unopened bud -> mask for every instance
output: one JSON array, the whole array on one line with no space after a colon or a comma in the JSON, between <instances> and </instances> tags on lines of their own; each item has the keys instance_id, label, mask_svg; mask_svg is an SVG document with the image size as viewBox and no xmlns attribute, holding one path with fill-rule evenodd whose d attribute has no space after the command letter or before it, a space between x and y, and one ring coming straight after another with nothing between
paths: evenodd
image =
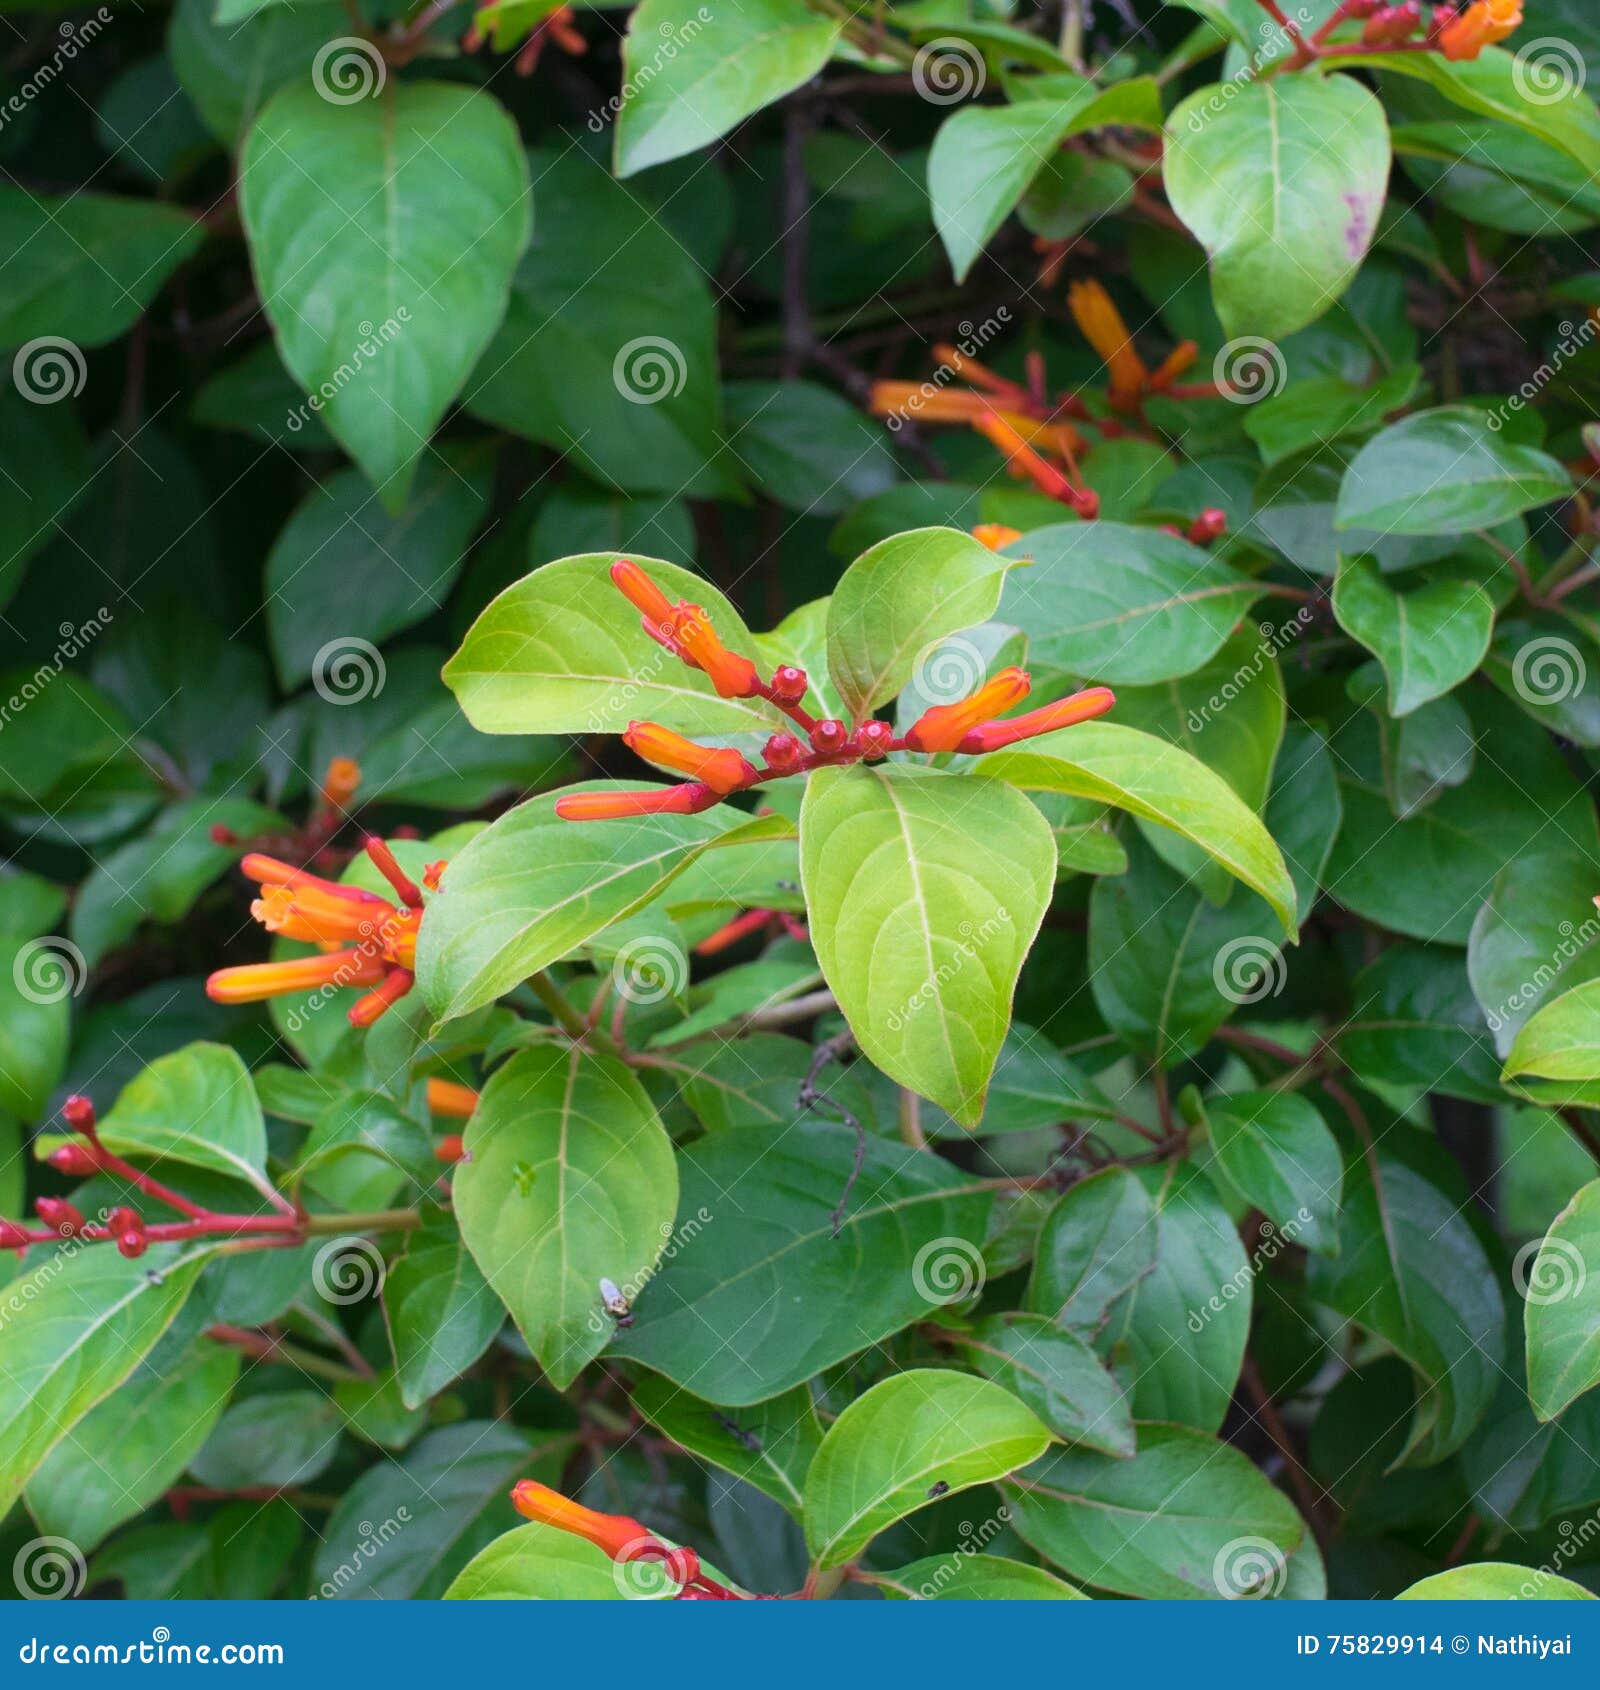
<instances>
[{"instance_id":1,"label":"unopened bud","mask_svg":"<svg viewBox=\"0 0 1600 1690\"><path fill-rule=\"evenodd\" d=\"M71 1237L81 1232L86 1222L80 1210L68 1200L57 1197L40 1197L34 1206L41 1221L64 1237Z\"/></svg>"},{"instance_id":2,"label":"unopened bud","mask_svg":"<svg viewBox=\"0 0 1600 1690\"><path fill-rule=\"evenodd\" d=\"M66 1099L62 1106L62 1119L71 1131L88 1134L93 1132L97 1123L96 1111L90 1099L80 1094L73 1094Z\"/></svg>"},{"instance_id":3,"label":"unopened bud","mask_svg":"<svg viewBox=\"0 0 1600 1690\"><path fill-rule=\"evenodd\" d=\"M849 732L844 722L833 718L826 718L817 722L811 731L810 737L811 745L816 752L823 755L836 755L844 749L849 739Z\"/></svg>"}]
</instances>

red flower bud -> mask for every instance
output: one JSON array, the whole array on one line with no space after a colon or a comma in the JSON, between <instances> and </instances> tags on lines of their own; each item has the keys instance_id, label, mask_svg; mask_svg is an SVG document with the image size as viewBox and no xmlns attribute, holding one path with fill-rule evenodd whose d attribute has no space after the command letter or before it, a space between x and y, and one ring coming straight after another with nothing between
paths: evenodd
<instances>
[{"instance_id":1,"label":"red flower bud","mask_svg":"<svg viewBox=\"0 0 1600 1690\"><path fill-rule=\"evenodd\" d=\"M239 841L235 832L224 824L218 823L212 825L209 831L209 836L212 842L220 846L227 847L237 845Z\"/></svg>"},{"instance_id":2,"label":"red flower bud","mask_svg":"<svg viewBox=\"0 0 1600 1690\"><path fill-rule=\"evenodd\" d=\"M88 1146L76 1144L63 1144L49 1155L48 1164L59 1172L70 1177L86 1178L98 1171L99 1162L93 1151Z\"/></svg>"},{"instance_id":3,"label":"red flower bud","mask_svg":"<svg viewBox=\"0 0 1600 1690\"><path fill-rule=\"evenodd\" d=\"M115 1245L120 1255L129 1259L134 1259L143 1255L148 1250L148 1240L142 1231L129 1230L117 1236Z\"/></svg>"},{"instance_id":4,"label":"red flower bud","mask_svg":"<svg viewBox=\"0 0 1600 1690\"><path fill-rule=\"evenodd\" d=\"M770 737L764 748L764 756L767 766L774 771L785 772L791 770L800 759L802 752L801 744L795 736L784 731Z\"/></svg>"},{"instance_id":5,"label":"red flower bud","mask_svg":"<svg viewBox=\"0 0 1600 1690\"><path fill-rule=\"evenodd\" d=\"M34 1206L41 1221L64 1237L74 1236L82 1230L85 1224L84 1216L72 1203L65 1199L56 1197L40 1197Z\"/></svg>"},{"instance_id":6,"label":"red flower bud","mask_svg":"<svg viewBox=\"0 0 1600 1690\"><path fill-rule=\"evenodd\" d=\"M461 1134L450 1134L442 1137L434 1144L433 1156L443 1164L456 1164L465 1159L464 1141Z\"/></svg>"},{"instance_id":7,"label":"red flower bud","mask_svg":"<svg viewBox=\"0 0 1600 1690\"><path fill-rule=\"evenodd\" d=\"M849 732L843 721L832 718L826 718L817 722L810 732L810 742L816 752L825 756L835 755L843 751L849 740Z\"/></svg>"},{"instance_id":8,"label":"red flower bud","mask_svg":"<svg viewBox=\"0 0 1600 1690\"><path fill-rule=\"evenodd\" d=\"M797 703L803 698L808 687L808 678L804 670L794 665L782 665L775 670L770 685L770 690L775 698L785 703Z\"/></svg>"},{"instance_id":9,"label":"red flower bud","mask_svg":"<svg viewBox=\"0 0 1600 1690\"><path fill-rule=\"evenodd\" d=\"M142 1235L146 1226L143 1217L135 1210L130 1207L122 1206L111 1211L107 1217L107 1228L114 1233L137 1232Z\"/></svg>"},{"instance_id":10,"label":"red flower bud","mask_svg":"<svg viewBox=\"0 0 1600 1690\"><path fill-rule=\"evenodd\" d=\"M96 1125L96 1112L90 1098L74 1093L64 1101L61 1112L63 1120L70 1130L87 1134L92 1133Z\"/></svg>"},{"instance_id":11,"label":"red flower bud","mask_svg":"<svg viewBox=\"0 0 1600 1690\"><path fill-rule=\"evenodd\" d=\"M32 1241L26 1229L19 1223L0 1219L0 1249L23 1249Z\"/></svg>"},{"instance_id":12,"label":"red flower bud","mask_svg":"<svg viewBox=\"0 0 1600 1690\"><path fill-rule=\"evenodd\" d=\"M877 719L866 722L858 731L856 737L864 759L870 761L879 760L888 754L894 739L894 730L889 723Z\"/></svg>"},{"instance_id":13,"label":"red flower bud","mask_svg":"<svg viewBox=\"0 0 1600 1690\"><path fill-rule=\"evenodd\" d=\"M1192 544L1205 545L1219 538L1227 531L1228 521L1226 512L1218 508L1207 508L1201 512L1191 527L1187 537Z\"/></svg>"}]
</instances>

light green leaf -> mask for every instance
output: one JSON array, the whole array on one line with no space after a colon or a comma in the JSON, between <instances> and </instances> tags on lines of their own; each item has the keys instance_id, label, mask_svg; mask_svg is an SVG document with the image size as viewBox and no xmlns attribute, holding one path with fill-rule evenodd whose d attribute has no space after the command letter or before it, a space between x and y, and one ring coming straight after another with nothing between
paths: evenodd
<instances>
[{"instance_id":1,"label":"light green leaf","mask_svg":"<svg viewBox=\"0 0 1600 1690\"><path fill-rule=\"evenodd\" d=\"M850 565L830 598L828 613L828 676L851 716L866 715L899 692L944 637L986 621L998 604L1005 575L1016 564L966 534L947 528L923 528L873 545Z\"/></svg>"},{"instance_id":2,"label":"light green leaf","mask_svg":"<svg viewBox=\"0 0 1600 1690\"><path fill-rule=\"evenodd\" d=\"M1133 1455L1135 1444L1131 1411L1123 1389L1082 1336L1042 1315L1010 1313L993 1315L955 1337L962 1353L977 1369L1015 1394L1058 1438L1112 1455Z\"/></svg>"},{"instance_id":3,"label":"light green leaf","mask_svg":"<svg viewBox=\"0 0 1600 1690\"><path fill-rule=\"evenodd\" d=\"M317 55L326 43L349 35L349 15L338 3L276 4L264 15L230 23L217 17L215 0L177 0L167 32L167 54L179 81L209 130L231 151L271 96L292 80L308 79ZM345 57L352 70L371 66L372 60L356 48L359 58Z\"/></svg>"},{"instance_id":4,"label":"light green leaf","mask_svg":"<svg viewBox=\"0 0 1600 1690\"><path fill-rule=\"evenodd\" d=\"M653 815L603 822L569 822L555 815L556 794L544 794L508 811L454 855L439 893L430 901L418 944L417 977L422 994L442 1021L488 1004L533 973L565 957L586 940L640 908L702 852L720 845L781 836L792 829L781 817L753 818L725 806L697 815ZM638 790L638 783L586 783L563 791Z\"/></svg>"},{"instance_id":5,"label":"light green leaf","mask_svg":"<svg viewBox=\"0 0 1600 1690\"><path fill-rule=\"evenodd\" d=\"M992 1071L1007 1031L1016 979L1053 891L1056 847L1048 825L1028 800L998 782L899 765L818 770L809 779L801 819L801 865L811 936L821 967L863 1051L885 1074L929 1098L969 1128L980 1120Z\"/></svg>"},{"instance_id":6,"label":"light green leaf","mask_svg":"<svg viewBox=\"0 0 1600 1690\"><path fill-rule=\"evenodd\" d=\"M604 1551L567 1531L531 1521L497 1538L466 1565L443 1594L446 1600L496 1600L605 1601L669 1596L675 1588L658 1562L629 1562L624 1580L617 1565Z\"/></svg>"},{"instance_id":7,"label":"light green leaf","mask_svg":"<svg viewBox=\"0 0 1600 1690\"><path fill-rule=\"evenodd\" d=\"M993 1382L939 1369L915 1369L878 1383L850 1404L830 1428L810 1466L804 1487L804 1520L807 1544L817 1565L825 1569L855 1559L881 1530L929 1503L931 1490L942 1496L993 1481L1037 1458L1050 1445L1050 1432L1022 1402Z\"/></svg>"},{"instance_id":8,"label":"light green leaf","mask_svg":"<svg viewBox=\"0 0 1600 1690\"><path fill-rule=\"evenodd\" d=\"M631 1298L646 1281L670 1235L678 1198L678 1179L670 1140L646 1094L629 1069L615 1060L577 1049L526 1050L494 1073L464 1134L468 1156L453 1180L454 1204L466 1244L556 1387L563 1389L612 1339L615 1329L599 1283L608 1278Z\"/></svg>"},{"instance_id":9,"label":"light green leaf","mask_svg":"<svg viewBox=\"0 0 1600 1690\"><path fill-rule=\"evenodd\" d=\"M696 7L692 0L645 0L633 12L623 51L624 100L616 124L615 170L619 178L699 149L722 136L742 120L812 78L826 63L845 26L843 19L819 15L799 0L744 0L735 8ZM676 53L663 57L662 42L668 36L676 43Z\"/></svg>"},{"instance_id":10,"label":"light green leaf","mask_svg":"<svg viewBox=\"0 0 1600 1690\"><path fill-rule=\"evenodd\" d=\"M418 1407L443 1390L478 1359L504 1324L505 1310L466 1247L455 1220L441 1210L425 1209L422 1228L410 1235L404 1255L387 1270L381 1296L395 1356L400 1397L407 1407Z\"/></svg>"},{"instance_id":11,"label":"light green leaf","mask_svg":"<svg viewBox=\"0 0 1600 1690\"><path fill-rule=\"evenodd\" d=\"M1534 1568L1503 1562L1486 1562L1451 1569L1418 1581L1396 1595L1395 1600L1457 1601L1462 1600L1500 1601L1517 1600L1594 1600L1594 1593L1583 1586L1552 1573L1542 1566Z\"/></svg>"},{"instance_id":12,"label":"light green leaf","mask_svg":"<svg viewBox=\"0 0 1600 1690\"><path fill-rule=\"evenodd\" d=\"M891 1600L994 1600L998 1601L1087 1599L1085 1595L1041 1568L983 1553L976 1556L932 1556L889 1572L864 1575Z\"/></svg>"},{"instance_id":13,"label":"light green leaf","mask_svg":"<svg viewBox=\"0 0 1600 1690\"><path fill-rule=\"evenodd\" d=\"M1521 1255L1529 1398L1539 1419L1550 1422L1577 1398L1600 1384L1600 1179L1586 1184L1554 1219L1531 1264Z\"/></svg>"},{"instance_id":14,"label":"light green leaf","mask_svg":"<svg viewBox=\"0 0 1600 1690\"><path fill-rule=\"evenodd\" d=\"M1333 609L1341 628L1378 657L1388 682L1388 705L1391 716L1403 717L1462 683L1475 671L1487 652L1496 613L1489 594L1475 582L1440 579L1406 593L1391 589L1373 558L1361 556L1342 558L1333 592Z\"/></svg>"},{"instance_id":15,"label":"light green leaf","mask_svg":"<svg viewBox=\"0 0 1600 1690\"><path fill-rule=\"evenodd\" d=\"M1542 1098L1551 1101L1600 1103L1600 980L1592 980L1561 993L1538 1009L1517 1032L1501 1076L1508 1083L1517 1080L1547 1082L1532 1089Z\"/></svg>"},{"instance_id":16,"label":"light green leaf","mask_svg":"<svg viewBox=\"0 0 1600 1690\"><path fill-rule=\"evenodd\" d=\"M381 92L353 103L331 103L310 83L289 86L258 117L245 144L240 169L240 205L261 298L287 367L319 404L321 416L394 510L403 503L418 456L502 319L514 267L530 234L528 171L514 125L499 102L482 90L390 78Z\"/></svg>"},{"instance_id":17,"label":"light green leaf","mask_svg":"<svg viewBox=\"0 0 1600 1690\"><path fill-rule=\"evenodd\" d=\"M1167 122L1164 180L1173 208L1210 254L1214 301L1226 336L1279 339L1315 320L1344 292L1360 266L1377 228L1389 174L1390 144L1384 110L1374 94L1351 77L1285 76L1229 86L1223 99L1216 87L1198 89L1172 113Z\"/></svg>"}]
</instances>

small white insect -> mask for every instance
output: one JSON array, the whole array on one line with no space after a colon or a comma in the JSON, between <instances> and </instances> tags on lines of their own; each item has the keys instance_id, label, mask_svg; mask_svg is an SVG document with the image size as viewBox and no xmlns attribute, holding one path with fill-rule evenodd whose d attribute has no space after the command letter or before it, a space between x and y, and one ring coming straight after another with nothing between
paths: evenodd
<instances>
[{"instance_id":1,"label":"small white insect","mask_svg":"<svg viewBox=\"0 0 1600 1690\"><path fill-rule=\"evenodd\" d=\"M626 1329L632 1326L634 1318L630 1305L617 1285L607 1277L601 1277L599 1281L599 1291L604 1308L619 1328Z\"/></svg>"}]
</instances>

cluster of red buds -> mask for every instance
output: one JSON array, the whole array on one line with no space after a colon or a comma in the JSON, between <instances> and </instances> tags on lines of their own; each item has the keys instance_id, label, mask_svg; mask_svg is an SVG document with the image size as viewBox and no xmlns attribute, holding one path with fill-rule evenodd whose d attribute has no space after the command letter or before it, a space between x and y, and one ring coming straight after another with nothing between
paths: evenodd
<instances>
[{"instance_id":1,"label":"cluster of red buds","mask_svg":"<svg viewBox=\"0 0 1600 1690\"><path fill-rule=\"evenodd\" d=\"M620 559L611 566L611 580L641 614L646 632L687 665L706 674L721 697L761 697L778 706L800 732L777 732L767 740L760 769L736 749L703 747L651 721L631 723L623 741L649 761L689 777L684 784L632 793L597 792L568 794L556 800L555 813L565 820L619 819L645 814L694 814L763 782L829 766L880 761L893 751L984 753L1104 714L1115 702L1108 687L1091 688L1021 716L1001 721L993 719L1022 700L1029 690L1029 676L1018 667L1003 669L964 702L930 707L901 738L887 722L872 718L849 725L837 718L814 718L801 705L809 684L805 670L787 664L776 669L770 681L763 681L751 660L731 653L721 644L701 607L683 602L673 604L637 564Z\"/></svg>"},{"instance_id":2,"label":"cluster of red buds","mask_svg":"<svg viewBox=\"0 0 1600 1690\"><path fill-rule=\"evenodd\" d=\"M633 1518L594 1511L534 1480L521 1480L511 1489L511 1503L523 1517L571 1533L596 1546L621 1567L636 1563L657 1563L672 1582L678 1585L677 1600L756 1600L717 1581L703 1570L694 1549L668 1545Z\"/></svg>"},{"instance_id":3,"label":"cluster of red buds","mask_svg":"<svg viewBox=\"0 0 1600 1690\"><path fill-rule=\"evenodd\" d=\"M1283 13L1276 0L1259 0L1260 5L1285 29L1297 51L1291 67L1326 58L1375 51L1437 51L1450 60L1475 60L1485 47L1504 41L1523 22L1523 0L1473 0L1465 6L1451 3L1433 5L1425 26L1423 0L1343 0L1308 40ZM1329 43L1333 34L1348 21L1362 24L1357 42L1335 46Z\"/></svg>"},{"instance_id":4,"label":"cluster of red buds","mask_svg":"<svg viewBox=\"0 0 1600 1690\"><path fill-rule=\"evenodd\" d=\"M320 988L369 987L348 1013L353 1026L368 1027L410 990L414 982L415 948L423 912L423 892L401 868L388 844L371 836L364 841L365 852L396 893L399 905L363 889L328 880L260 853L248 853L239 864L243 873L262 887L250 913L270 932L319 946L321 955L221 969L207 978L206 991L217 1002L239 1004ZM432 889L445 865L431 864L423 879Z\"/></svg>"}]
</instances>

